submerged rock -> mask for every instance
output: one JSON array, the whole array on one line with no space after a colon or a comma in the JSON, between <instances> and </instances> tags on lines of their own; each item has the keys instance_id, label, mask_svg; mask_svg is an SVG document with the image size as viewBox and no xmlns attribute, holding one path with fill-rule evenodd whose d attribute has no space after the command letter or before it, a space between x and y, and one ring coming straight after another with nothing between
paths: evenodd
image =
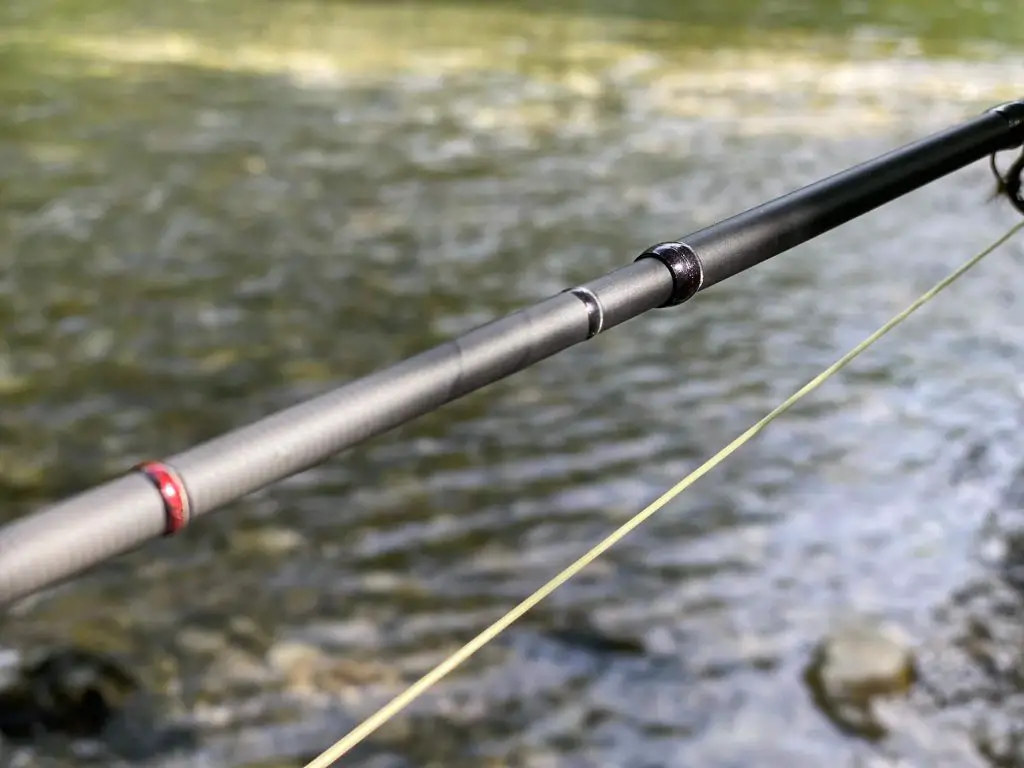
<instances>
[{"instance_id":1,"label":"submerged rock","mask_svg":"<svg viewBox=\"0 0 1024 768\"><path fill-rule=\"evenodd\" d=\"M624 633L600 626L594 618L580 611L569 611L542 615L541 631L549 637L565 645L594 654L605 655L643 655L647 651L643 641Z\"/></svg>"},{"instance_id":2,"label":"submerged rock","mask_svg":"<svg viewBox=\"0 0 1024 768\"><path fill-rule=\"evenodd\" d=\"M877 619L859 618L840 625L819 643L805 671L804 678L816 706L843 732L876 741L887 735L887 730L877 717L873 706L876 699L906 694L917 680L917 669L911 642L898 627Z\"/></svg>"},{"instance_id":3,"label":"submerged rock","mask_svg":"<svg viewBox=\"0 0 1024 768\"><path fill-rule=\"evenodd\" d=\"M318 695L327 694L348 698L359 695L359 691L376 686L400 686L402 681L400 673L392 666L372 661L339 657L316 645L298 640L282 640L269 649L267 656L269 667L278 675L289 692L305 695Z\"/></svg>"},{"instance_id":4,"label":"submerged rock","mask_svg":"<svg viewBox=\"0 0 1024 768\"><path fill-rule=\"evenodd\" d=\"M111 658L77 648L69 648L52 652L12 673L6 687L0 691L0 733L13 740L29 739L41 732L53 732L75 737L87 737L99 735L142 689L137 680Z\"/></svg>"}]
</instances>

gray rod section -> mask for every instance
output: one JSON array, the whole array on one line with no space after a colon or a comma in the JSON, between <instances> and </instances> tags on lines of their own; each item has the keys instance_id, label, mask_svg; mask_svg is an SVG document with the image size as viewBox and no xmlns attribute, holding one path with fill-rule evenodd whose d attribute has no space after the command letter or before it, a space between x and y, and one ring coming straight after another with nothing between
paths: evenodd
<instances>
[{"instance_id":1,"label":"gray rod section","mask_svg":"<svg viewBox=\"0 0 1024 768\"><path fill-rule=\"evenodd\" d=\"M172 457L168 462L178 470L192 499L194 514L203 514L266 485L309 468L344 449L400 425L587 339L590 324L585 305L575 296L564 293L473 330L460 337L328 393ZM670 275L661 263L640 263L619 269L608 278L612 287L587 284L605 308L605 328L659 306L671 289Z\"/></svg>"},{"instance_id":2,"label":"gray rod section","mask_svg":"<svg viewBox=\"0 0 1024 768\"><path fill-rule=\"evenodd\" d=\"M8 603L59 582L104 560L133 549L143 542L162 535L165 524L163 501L153 486L141 474L130 474L108 482L4 526L0 531L0 602Z\"/></svg>"},{"instance_id":3,"label":"gray rod section","mask_svg":"<svg viewBox=\"0 0 1024 768\"><path fill-rule=\"evenodd\" d=\"M586 305L574 295L562 293L382 370L171 457L166 462L177 471L190 496L192 518L208 513L253 491L317 465L338 452L409 421L448 402L508 376L589 338L590 319ZM137 473L104 484L0 528L0 604L7 604L65 579L162 534L165 520L162 499L150 483ZM604 330L661 305L672 291L671 275L660 262L646 260L623 267L586 285L602 307Z\"/></svg>"}]
</instances>

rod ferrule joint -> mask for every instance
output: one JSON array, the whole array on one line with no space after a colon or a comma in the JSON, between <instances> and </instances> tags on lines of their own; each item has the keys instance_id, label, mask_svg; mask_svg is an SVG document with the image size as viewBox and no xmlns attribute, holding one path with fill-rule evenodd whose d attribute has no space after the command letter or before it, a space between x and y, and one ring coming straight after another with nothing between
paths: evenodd
<instances>
[{"instance_id":1,"label":"rod ferrule joint","mask_svg":"<svg viewBox=\"0 0 1024 768\"><path fill-rule=\"evenodd\" d=\"M647 258L657 259L668 269L672 276L673 288L670 297L661 307L675 306L684 302L693 297L702 288L704 277L702 263L694 250L684 243L666 242L651 247L644 251L635 261Z\"/></svg>"},{"instance_id":2,"label":"rod ferrule joint","mask_svg":"<svg viewBox=\"0 0 1024 768\"><path fill-rule=\"evenodd\" d=\"M153 461L137 464L135 469L148 479L160 495L165 510L165 536L174 535L189 523L191 515L191 505L188 493L179 475L173 468L161 462Z\"/></svg>"},{"instance_id":3,"label":"rod ferrule joint","mask_svg":"<svg viewBox=\"0 0 1024 768\"><path fill-rule=\"evenodd\" d=\"M602 331L604 327L604 308L598 296L590 289L584 286L580 286L564 291L573 295L581 301L587 310L588 318L588 331L587 340L591 339Z\"/></svg>"}]
</instances>

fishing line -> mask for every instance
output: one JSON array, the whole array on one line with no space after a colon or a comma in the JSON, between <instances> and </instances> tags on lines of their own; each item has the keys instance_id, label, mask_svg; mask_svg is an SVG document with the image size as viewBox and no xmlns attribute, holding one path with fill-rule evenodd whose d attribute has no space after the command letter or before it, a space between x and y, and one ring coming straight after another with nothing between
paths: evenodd
<instances>
[{"instance_id":1,"label":"fishing line","mask_svg":"<svg viewBox=\"0 0 1024 768\"><path fill-rule=\"evenodd\" d=\"M696 469L517 605L314 759L306 764L305 768L328 768L463 663L529 611L705 475L716 467L804 397L846 366L872 345L943 291L974 266L1024 228L1024 222L1020 222L983 250L972 257L797 391ZM1019 184L1016 190L1011 190L1006 195L1019 194ZM993 171L1003 180L993 164Z\"/></svg>"},{"instance_id":2,"label":"fishing line","mask_svg":"<svg viewBox=\"0 0 1024 768\"><path fill-rule=\"evenodd\" d=\"M989 162L990 168L996 179L996 189L992 197L1006 197L1009 201L1020 213L1024 214L1024 150L1020 155L1011 165L1005 174L1001 172L996 161L996 153L990 155Z\"/></svg>"}]
</instances>

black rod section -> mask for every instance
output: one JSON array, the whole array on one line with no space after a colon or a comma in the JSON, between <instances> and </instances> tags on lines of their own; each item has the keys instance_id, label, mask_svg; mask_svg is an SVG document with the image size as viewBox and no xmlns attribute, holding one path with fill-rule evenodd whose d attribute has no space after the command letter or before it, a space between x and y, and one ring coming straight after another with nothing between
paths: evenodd
<instances>
[{"instance_id":1,"label":"black rod section","mask_svg":"<svg viewBox=\"0 0 1024 768\"><path fill-rule=\"evenodd\" d=\"M1019 146L1021 142L1021 125L1024 120L1024 100L997 107L970 121L893 151L689 235L684 241L699 256L704 268L704 289L809 240L994 152Z\"/></svg>"},{"instance_id":2,"label":"black rod section","mask_svg":"<svg viewBox=\"0 0 1024 768\"><path fill-rule=\"evenodd\" d=\"M588 283L480 327L439 346L186 451L52 505L0 528L0 604L7 604L59 582L156 537L174 533L194 518L320 463L336 453L407 422L652 309L682 302L698 292L989 154L1024 144L1024 99L997 107L965 123L887 154L697 232L679 242L649 248L635 262Z\"/></svg>"}]
</instances>

